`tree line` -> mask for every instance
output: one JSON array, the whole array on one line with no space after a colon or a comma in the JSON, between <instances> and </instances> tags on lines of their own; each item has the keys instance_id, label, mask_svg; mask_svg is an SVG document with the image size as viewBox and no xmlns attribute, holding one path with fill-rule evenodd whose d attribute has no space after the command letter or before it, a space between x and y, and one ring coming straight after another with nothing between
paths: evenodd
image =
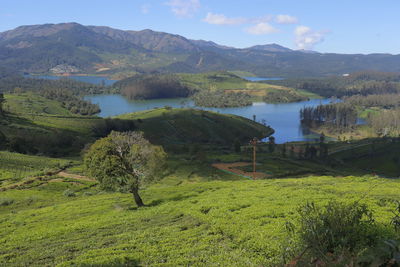
<instances>
[{"instance_id":1,"label":"tree line","mask_svg":"<svg viewBox=\"0 0 400 267\"><path fill-rule=\"evenodd\" d=\"M202 91L194 94L192 98L197 106L208 107L215 107L219 108L232 107L236 107L247 106L252 105L252 101L250 95L241 92L235 93L226 93L223 91L214 91L208 90L206 91Z\"/></svg>"},{"instance_id":2,"label":"tree line","mask_svg":"<svg viewBox=\"0 0 400 267\"><path fill-rule=\"evenodd\" d=\"M82 96L88 94L95 94L104 92L107 87L94 85L69 79L50 80L44 79L29 78L18 75L5 74L0 77L0 93L8 92L19 93L30 91L36 92L46 98L60 102L62 106L69 110L74 114L91 115L101 112L99 106L91 103L82 99Z\"/></svg>"},{"instance_id":3,"label":"tree line","mask_svg":"<svg viewBox=\"0 0 400 267\"><path fill-rule=\"evenodd\" d=\"M300 116L301 122L305 125L309 127L317 127L323 124L326 125L334 126L340 129L348 128L357 124L357 113L356 109L352 105L345 103L334 103L336 104L319 105L315 107L306 107L300 110Z\"/></svg>"},{"instance_id":4,"label":"tree line","mask_svg":"<svg viewBox=\"0 0 400 267\"><path fill-rule=\"evenodd\" d=\"M130 99L149 99L166 98L187 97L193 93L189 88L189 87L181 83L177 77L171 73L167 75L147 75L136 77L132 77L115 83L113 87L119 88L121 94Z\"/></svg>"},{"instance_id":5,"label":"tree line","mask_svg":"<svg viewBox=\"0 0 400 267\"><path fill-rule=\"evenodd\" d=\"M306 78L290 79L278 81L267 81L270 83L286 86L314 93L324 97L338 97L340 98L348 96L357 95L386 94L394 94L400 92L400 74L398 73L375 72L369 71L359 72L350 74L347 76L334 76L322 78Z\"/></svg>"},{"instance_id":6,"label":"tree line","mask_svg":"<svg viewBox=\"0 0 400 267\"><path fill-rule=\"evenodd\" d=\"M73 92L61 89L51 88L46 89L42 90L38 93L48 99L55 100L61 103L63 107L67 109L71 112L75 114L86 115L92 115L96 114L100 112L100 108L97 104L93 104L87 101L83 100L77 96L73 94Z\"/></svg>"}]
</instances>

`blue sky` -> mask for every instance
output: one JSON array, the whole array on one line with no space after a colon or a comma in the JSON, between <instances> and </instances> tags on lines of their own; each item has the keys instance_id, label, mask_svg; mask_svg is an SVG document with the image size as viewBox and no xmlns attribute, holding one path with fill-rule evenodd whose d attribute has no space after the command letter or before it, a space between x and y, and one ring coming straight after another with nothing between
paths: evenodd
<instances>
[{"instance_id":1,"label":"blue sky","mask_svg":"<svg viewBox=\"0 0 400 267\"><path fill-rule=\"evenodd\" d=\"M247 47L258 44L277 43L293 49L310 49L322 52L355 53L385 53L400 54L400 0L394 0L238 0L232 1L218 0L73 0L0 0L0 31L6 31L22 25L68 22L76 22L86 25L103 25L126 30L150 29L183 35L188 38L195 39L211 40L220 44L238 47Z\"/></svg>"}]
</instances>

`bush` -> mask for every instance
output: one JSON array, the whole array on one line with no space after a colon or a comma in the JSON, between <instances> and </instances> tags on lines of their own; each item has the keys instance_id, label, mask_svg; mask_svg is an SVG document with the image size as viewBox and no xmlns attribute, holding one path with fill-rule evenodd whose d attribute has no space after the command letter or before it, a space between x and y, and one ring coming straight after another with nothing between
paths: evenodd
<instances>
[{"instance_id":1,"label":"bush","mask_svg":"<svg viewBox=\"0 0 400 267\"><path fill-rule=\"evenodd\" d=\"M12 199L4 198L0 198L0 206L8 206L12 204L13 202L14 204L14 200Z\"/></svg>"},{"instance_id":2,"label":"bush","mask_svg":"<svg viewBox=\"0 0 400 267\"><path fill-rule=\"evenodd\" d=\"M76 196L75 192L69 189L68 189L64 191L63 194L64 196L69 197L75 197Z\"/></svg>"},{"instance_id":3,"label":"bush","mask_svg":"<svg viewBox=\"0 0 400 267\"><path fill-rule=\"evenodd\" d=\"M317 259L326 263L333 262L351 260L357 253L363 249L375 246L379 240L379 235L372 214L366 205L360 204L356 202L348 204L333 201L322 207L318 206L313 203L308 203L298 209L299 214L298 225L296 228L293 224L288 223L288 230L292 233L292 238L297 244L297 252L304 251L304 258Z\"/></svg>"}]
</instances>

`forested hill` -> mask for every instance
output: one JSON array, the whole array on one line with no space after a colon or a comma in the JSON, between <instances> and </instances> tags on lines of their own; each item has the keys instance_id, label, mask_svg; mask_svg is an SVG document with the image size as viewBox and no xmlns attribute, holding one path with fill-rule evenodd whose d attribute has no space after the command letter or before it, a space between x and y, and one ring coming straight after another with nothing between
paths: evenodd
<instances>
[{"instance_id":1,"label":"forested hill","mask_svg":"<svg viewBox=\"0 0 400 267\"><path fill-rule=\"evenodd\" d=\"M6 32L0 33L0 67L7 67L17 71L36 73L96 73L110 75L124 73L175 72L188 72L192 73L219 70L243 71L250 72L259 76L294 76L298 77L334 75L369 69L383 71L400 71L400 56L387 54L354 55L338 54L305 53L301 51L296 51L274 44L253 46L249 48L241 49L219 45L213 42L200 40L190 40L182 36L149 30L135 31L126 31L96 26L84 26L77 23L63 23L61 24L51 24L24 26Z\"/></svg>"}]
</instances>

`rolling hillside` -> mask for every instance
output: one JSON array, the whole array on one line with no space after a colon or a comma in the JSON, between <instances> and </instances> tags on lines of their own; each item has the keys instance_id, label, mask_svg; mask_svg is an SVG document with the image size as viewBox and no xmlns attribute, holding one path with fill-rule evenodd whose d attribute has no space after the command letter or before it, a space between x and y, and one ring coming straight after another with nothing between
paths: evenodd
<instances>
[{"instance_id":1,"label":"rolling hillside","mask_svg":"<svg viewBox=\"0 0 400 267\"><path fill-rule=\"evenodd\" d=\"M181 109L161 108L152 110L128 114L121 115L116 118L134 120L138 130L143 131L148 139L154 143L165 144L193 144L197 143L208 144L227 145L232 146L235 140L243 142L248 142L252 137L264 138L274 133L273 129L239 116L214 113L214 112L191 109Z\"/></svg>"}]
</instances>

